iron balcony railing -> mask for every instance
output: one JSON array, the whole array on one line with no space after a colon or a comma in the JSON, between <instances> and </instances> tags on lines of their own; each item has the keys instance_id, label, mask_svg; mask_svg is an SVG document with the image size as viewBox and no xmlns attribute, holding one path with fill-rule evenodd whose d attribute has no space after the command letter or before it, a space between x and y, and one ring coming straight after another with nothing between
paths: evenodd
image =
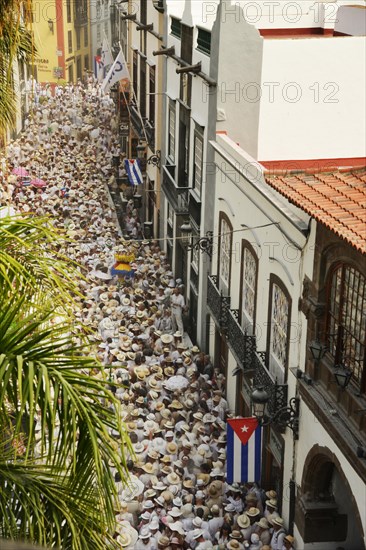
<instances>
[{"instance_id":1,"label":"iron balcony railing","mask_svg":"<svg viewBox=\"0 0 366 550\"><path fill-rule=\"evenodd\" d=\"M145 139L144 126L144 122L141 118L138 110L136 106L132 104L130 106L130 119L133 127L139 139Z\"/></svg>"},{"instance_id":2,"label":"iron balcony railing","mask_svg":"<svg viewBox=\"0 0 366 550\"><path fill-rule=\"evenodd\" d=\"M151 150L155 152L155 128L152 124L152 123L147 120L146 119L145 125L145 129L147 141Z\"/></svg>"},{"instance_id":3,"label":"iron balcony railing","mask_svg":"<svg viewBox=\"0 0 366 550\"><path fill-rule=\"evenodd\" d=\"M188 187L180 187L176 185L174 177L175 175L175 165L164 165L163 168L162 189L169 202L173 208L176 214L180 215L184 215L188 214L188 195L190 188Z\"/></svg>"},{"instance_id":4,"label":"iron balcony railing","mask_svg":"<svg viewBox=\"0 0 366 550\"><path fill-rule=\"evenodd\" d=\"M239 323L239 310L235 309L230 309L227 314L227 332L228 344L238 364L245 370L252 369L255 362L254 355L256 351L256 340L255 336L249 335L246 332Z\"/></svg>"},{"instance_id":5,"label":"iron balcony railing","mask_svg":"<svg viewBox=\"0 0 366 550\"><path fill-rule=\"evenodd\" d=\"M162 0L153 0L153 5L155 9L161 13L164 13L164 1Z\"/></svg>"},{"instance_id":6,"label":"iron balcony railing","mask_svg":"<svg viewBox=\"0 0 366 550\"><path fill-rule=\"evenodd\" d=\"M279 410L287 406L288 392L288 384L277 384L277 382L269 371L266 362L266 352L254 352L254 374L253 387L263 387L269 396L269 401L267 407L269 415L273 415Z\"/></svg>"},{"instance_id":7,"label":"iron balcony railing","mask_svg":"<svg viewBox=\"0 0 366 550\"><path fill-rule=\"evenodd\" d=\"M207 304L209 311L215 322L222 332L226 332L228 325L228 315L230 308L230 296L224 296L218 287L218 277L213 275L210 276L208 276L207 299Z\"/></svg>"}]
</instances>

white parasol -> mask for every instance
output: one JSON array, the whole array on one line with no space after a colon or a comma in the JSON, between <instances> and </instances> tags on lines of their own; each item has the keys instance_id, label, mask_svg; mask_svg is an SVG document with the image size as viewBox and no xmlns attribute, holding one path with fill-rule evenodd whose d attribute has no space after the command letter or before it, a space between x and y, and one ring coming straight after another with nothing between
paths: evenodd
<instances>
[{"instance_id":1,"label":"white parasol","mask_svg":"<svg viewBox=\"0 0 366 550\"><path fill-rule=\"evenodd\" d=\"M172 391L178 390L186 388L189 384L189 382L186 378L181 375L175 375L168 379L165 384L165 387Z\"/></svg>"}]
</instances>

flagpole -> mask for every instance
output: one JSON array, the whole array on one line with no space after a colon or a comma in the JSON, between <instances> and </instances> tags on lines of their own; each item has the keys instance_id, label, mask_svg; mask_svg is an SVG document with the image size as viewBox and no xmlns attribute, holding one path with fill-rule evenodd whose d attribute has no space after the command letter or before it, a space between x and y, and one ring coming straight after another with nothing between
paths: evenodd
<instances>
[{"instance_id":1,"label":"flagpole","mask_svg":"<svg viewBox=\"0 0 366 550\"><path fill-rule=\"evenodd\" d=\"M139 107L136 95L134 89L133 84L131 87L131 80L130 83L130 89L132 89L132 94L135 101L136 106L137 110L141 123L146 143L148 144L147 136L144 124L141 113ZM122 47L120 41L119 42L120 50L122 50ZM128 111L130 116L130 111L128 106ZM125 98L124 92L122 92L124 97Z\"/></svg>"}]
</instances>

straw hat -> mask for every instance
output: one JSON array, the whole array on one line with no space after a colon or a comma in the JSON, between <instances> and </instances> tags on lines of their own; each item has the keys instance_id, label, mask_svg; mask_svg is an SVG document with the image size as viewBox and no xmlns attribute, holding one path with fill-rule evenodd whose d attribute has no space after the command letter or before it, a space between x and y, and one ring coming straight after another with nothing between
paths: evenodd
<instances>
[{"instance_id":1,"label":"straw hat","mask_svg":"<svg viewBox=\"0 0 366 550\"><path fill-rule=\"evenodd\" d=\"M166 447L167 452L170 454L176 454L178 449L177 445L173 442L169 442Z\"/></svg>"},{"instance_id":2,"label":"straw hat","mask_svg":"<svg viewBox=\"0 0 366 550\"><path fill-rule=\"evenodd\" d=\"M278 526L283 527L284 523L284 522L283 518L282 518L278 516L278 517L273 518L272 520L272 524Z\"/></svg>"},{"instance_id":3,"label":"straw hat","mask_svg":"<svg viewBox=\"0 0 366 550\"><path fill-rule=\"evenodd\" d=\"M174 338L173 337L171 334L162 334L161 336L161 340L163 343L164 344L168 344L172 343Z\"/></svg>"},{"instance_id":4,"label":"straw hat","mask_svg":"<svg viewBox=\"0 0 366 550\"><path fill-rule=\"evenodd\" d=\"M167 475L167 481L172 485L177 485L181 483L181 479L179 475L178 477L178 474L174 472L171 472L171 473Z\"/></svg>"},{"instance_id":5,"label":"straw hat","mask_svg":"<svg viewBox=\"0 0 366 550\"><path fill-rule=\"evenodd\" d=\"M270 507L274 509L277 509L277 500L275 499L269 499L271 500L266 500L265 503L267 507Z\"/></svg>"},{"instance_id":6,"label":"straw hat","mask_svg":"<svg viewBox=\"0 0 366 550\"><path fill-rule=\"evenodd\" d=\"M169 406L170 408L179 409L183 409L183 405L177 400L173 400L171 404Z\"/></svg>"},{"instance_id":7,"label":"straw hat","mask_svg":"<svg viewBox=\"0 0 366 550\"><path fill-rule=\"evenodd\" d=\"M132 542L132 538L131 534L127 532L124 532L117 536L117 541L120 546L124 548L130 546Z\"/></svg>"},{"instance_id":8,"label":"straw hat","mask_svg":"<svg viewBox=\"0 0 366 550\"><path fill-rule=\"evenodd\" d=\"M152 463L147 463L140 467L146 472L146 473L151 474L154 472L154 467Z\"/></svg>"},{"instance_id":9,"label":"straw hat","mask_svg":"<svg viewBox=\"0 0 366 550\"><path fill-rule=\"evenodd\" d=\"M256 526L257 525L263 529L269 529L269 524L266 518L264 517L263 517L258 521L256 522Z\"/></svg>"},{"instance_id":10,"label":"straw hat","mask_svg":"<svg viewBox=\"0 0 366 550\"><path fill-rule=\"evenodd\" d=\"M237 518L237 522L239 526L240 527L244 529L250 526L250 520L248 516L244 513Z\"/></svg>"},{"instance_id":11,"label":"straw hat","mask_svg":"<svg viewBox=\"0 0 366 550\"><path fill-rule=\"evenodd\" d=\"M254 517L260 514L260 513L259 509L255 507L251 507L252 508L248 508L250 509L246 511L247 516L252 517Z\"/></svg>"},{"instance_id":12,"label":"straw hat","mask_svg":"<svg viewBox=\"0 0 366 550\"><path fill-rule=\"evenodd\" d=\"M230 543L227 543L226 548L228 548L230 550L238 550L242 547L241 543L237 540L235 539L233 539L228 542Z\"/></svg>"}]
</instances>

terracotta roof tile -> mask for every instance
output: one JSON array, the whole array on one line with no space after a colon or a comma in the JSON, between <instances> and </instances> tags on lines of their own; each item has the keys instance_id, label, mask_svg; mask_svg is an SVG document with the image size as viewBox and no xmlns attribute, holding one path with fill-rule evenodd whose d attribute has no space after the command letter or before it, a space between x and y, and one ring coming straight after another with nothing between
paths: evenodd
<instances>
[{"instance_id":1,"label":"terracotta roof tile","mask_svg":"<svg viewBox=\"0 0 366 550\"><path fill-rule=\"evenodd\" d=\"M349 243L362 253L366 254L366 167L361 168L317 173L304 172L273 174L264 172L266 182L284 196L291 202L302 209Z\"/></svg>"}]
</instances>

